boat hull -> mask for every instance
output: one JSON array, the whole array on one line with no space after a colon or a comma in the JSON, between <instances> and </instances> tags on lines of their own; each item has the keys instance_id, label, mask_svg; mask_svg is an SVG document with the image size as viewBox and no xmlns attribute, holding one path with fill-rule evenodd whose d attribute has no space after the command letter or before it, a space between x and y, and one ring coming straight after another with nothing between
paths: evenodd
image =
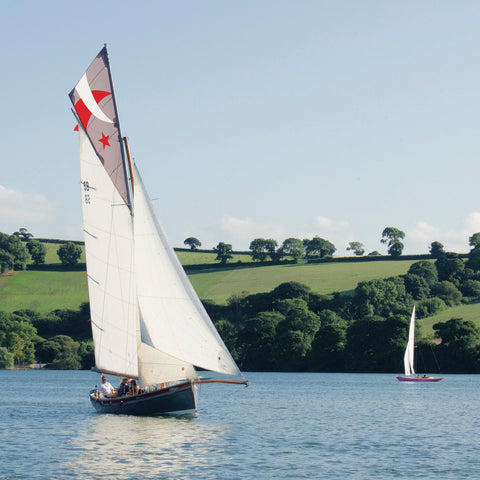
<instances>
[{"instance_id":1,"label":"boat hull","mask_svg":"<svg viewBox=\"0 0 480 480\"><path fill-rule=\"evenodd\" d=\"M168 414L188 414L196 412L196 386L191 382L186 382L169 387L139 394L139 395L108 398L96 396L96 392L90 393L90 400L97 412L102 413L149 416Z\"/></svg>"},{"instance_id":2,"label":"boat hull","mask_svg":"<svg viewBox=\"0 0 480 480\"><path fill-rule=\"evenodd\" d=\"M412 382L421 383L432 382L436 382L440 381L444 379L443 377L429 377L431 376L425 377L416 377L400 376L395 377L400 381L403 382Z\"/></svg>"}]
</instances>

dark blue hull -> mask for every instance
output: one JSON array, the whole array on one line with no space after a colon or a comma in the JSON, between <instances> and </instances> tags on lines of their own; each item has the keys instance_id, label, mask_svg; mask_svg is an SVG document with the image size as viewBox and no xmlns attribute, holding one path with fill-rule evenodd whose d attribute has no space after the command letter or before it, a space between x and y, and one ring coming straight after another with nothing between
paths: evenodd
<instances>
[{"instance_id":1,"label":"dark blue hull","mask_svg":"<svg viewBox=\"0 0 480 480\"><path fill-rule=\"evenodd\" d=\"M95 409L100 413L123 414L132 415L149 416L165 414L181 414L194 413L196 410L196 388L194 384L190 382L185 382L169 387L132 396L128 396L109 398L97 397L95 393L90 393L90 400Z\"/></svg>"}]
</instances>

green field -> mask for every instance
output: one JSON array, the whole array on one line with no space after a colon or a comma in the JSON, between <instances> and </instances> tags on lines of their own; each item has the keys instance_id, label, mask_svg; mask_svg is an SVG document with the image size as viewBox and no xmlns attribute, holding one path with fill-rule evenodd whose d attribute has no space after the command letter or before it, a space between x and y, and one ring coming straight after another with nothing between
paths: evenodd
<instances>
[{"instance_id":1,"label":"green field","mask_svg":"<svg viewBox=\"0 0 480 480\"><path fill-rule=\"evenodd\" d=\"M306 284L314 291L320 293L344 292L353 290L359 281L392 276L406 273L413 261L378 261L380 262L283 265L256 267L246 267L204 270L188 274L201 299L210 299L222 305L231 295L246 291L250 293L268 292L283 282L294 281ZM26 308L31 308L46 313L56 308L78 308L81 303L88 300L86 276L80 272L27 271L20 272L0 278L0 310L11 311Z\"/></svg>"},{"instance_id":2,"label":"green field","mask_svg":"<svg viewBox=\"0 0 480 480\"><path fill-rule=\"evenodd\" d=\"M389 277L407 273L410 265L416 261L410 260L406 261L386 261L355 263L335 263L288 265L278 265L258 267L245 267L216 270L207 270L191 273L189 277L200 298L213 300L222 305L230 295L246 291L252 294L270 291L281 283L292 281L300 282L307 285L315 292L326 294L337 292L345 292L353 290L360 281Z\"/></svg>"},{"instance_id":3,"label":"green field","mask_svg":"<svg viewBox=\"0 0 480 480\"><path fill-rule=\"evenodd\" d=\"M0 277L0 311L13 311L23 309L32 309L43 313L47 313L55 309L64 308L78 309L81 303L88 301L87 282L86 276L83 272L23 271Z\"/></svg>"},{"instance_id":4,"label":"green field","mask_svg":"<svg viewBox=\"0 0 480 480\"><path fill-rule=\"evenodd\" d=\"M434 316L423 319L418 322L422 335L426 335L431 332L434 324L440 322L445 322L453 318L461 318L466 321L468 320L474 322L480 328L480 302L467 305L462 305L450 308Z\"/></svg>"}]
</instances>

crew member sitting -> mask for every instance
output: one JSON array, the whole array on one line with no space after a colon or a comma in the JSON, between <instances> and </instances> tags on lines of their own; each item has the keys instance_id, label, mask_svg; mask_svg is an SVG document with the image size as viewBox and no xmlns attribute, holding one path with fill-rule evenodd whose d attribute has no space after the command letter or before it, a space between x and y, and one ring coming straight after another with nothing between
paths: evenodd
<instances>
[{"instance_id":1,"label":"crew member sitting","mask_svg":"<svg viewBox=\"0 0 480 480\"><path fill-rule=\"evenodd\" d=\"M123 396L127 394L130 390L130 387L129 382L127 378L123 378L117 390L118 394L118 396Z\"/></svg>"},{"instance_id":2,"label":"crew member sitting","mask_svg":"<svg viewBox=\"0 0 480 480\"><path fill-rule=\"evenodd\" d=\"M114 396L115 392L115 390L112 385L108 382L107 383L106 377L102 375L101 379L102 383L98 389L101 394L105 397L107 397Z\"/></svg>"},{"instance_id":3,"label":"crew member sitting","mask_svg":"<svg viewBox=\"0 0 480 480\"><path fill-rule=\"evenodd\" d=\"M136 395L139 393L140 389L140 388L137 384L135 380L132 379L130 382L130 392L132 395Z\"/></svg>"}]
</instances>

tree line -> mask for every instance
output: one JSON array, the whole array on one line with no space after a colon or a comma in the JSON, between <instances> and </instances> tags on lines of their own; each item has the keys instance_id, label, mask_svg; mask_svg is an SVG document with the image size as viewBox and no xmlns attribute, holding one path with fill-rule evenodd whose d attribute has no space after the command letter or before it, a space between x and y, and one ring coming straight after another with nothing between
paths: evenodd
<instances>
[{"instance_id":1,"label":"tree line","mask_svg":"<svg viewBox=\"0 0 480 480\"><path fill-rule=\"evenodd\" d=\"M12 368L16 365L36 363L47 363L51 368L60 369L90 369L94 364L93 344L91 334L89 304L84 302L78 311L69 309L61 309L55 310L45 315L29 309L16 311L12 313L0 311L0 368Z\"/></svg>"},{"instance_id":2,"label":"tree line","mask_svg":"<svg viewBox=\"0 0 480 480\"><path fill-rule=\"evenodd\" d=\"M264 262L269 259L272 263L278 263L287 256L297 263L302 257L308 260L323 259L332 257L336 250L336 246L329 241L318 236L315 236L311 239L286 238L280 246L275 239L255 238L249 245L250 254L253 261ZM46 246L38 240L34 239L32 234L25 228L21 228L11 235L0 233L0 273L11 270L25 269L29 257L34 265L41 265L45 263L46 253ZM401 256L404 246L401 240L405 238L405 233L395 227L387 227L382 231L381 243L387 244L388 254L395 258ZM62 264L66 267L76 265L82 254L82 248L74 242L65 242L57 249L57 254ZM223 265L233 258L233 245L220 241L212 250L217 254L216 259ZM365 252L364 244L357 241L351 241L347 247L347 251L351 251L357 256L363 256ZM197 251L202 244L196 237L189 237L183 241L193 251ZM378 251L372 251L367 255L372 256L380 255ZM432 246L437 243L443 248L439 242L433 242Z\"/></svg>"},{"instance_id":3,"label":"tree line","mask_svg":"<svg viewBox=\"0 0 480 480\"><path fill-rule=\"evenodd\" d=\"M277 241L273 239L256 238L250 242L249 248L251 255L253 261L264 262L270 259L271 262L276 263L280 262L282 258L291 257L296 263L302 258L312 259L317 258L321 259L331 257L337 249L334 244L327 240L315 235L312 239L300 239L292 237L285 239L281 245L278 245ZM388 254L397 259L402 254L404 246L401 240L405 239L405 233L394 227L386 227L382 232L381 243L387 244L388 250ZM217 255L216 260L225 265L232 256L233 249L232 245L224 242L220 242L212 249ZM347 250L353 252L356 256L360 256L364 255L365 251L364 245L360 242L356 241L352 241L347 245ZM202 243L195 237L189 237L184 240L184 245L189 246L192 251L198 250ZM372 251L367 255L372 256L381 255L378 251Z\"/></svg>"},{"instance_id":4,"label":"tree line","mask_svg":"<svg viewBox=\"0 0 480 480\"><path fill-rule=\"evenodd\" d=\"M4 273L12 270L25 270L28 261L31 259L34 265L44 265L47 251L45 244L33 238L33 236L26 228L21 228L16 232L11 235L0 232L0 273ZM63 266L69 266L76 265L81 256L82 252L81 247L73 242L64 242L57 250L57 254Z\"/></svg>"}]
</instances>

